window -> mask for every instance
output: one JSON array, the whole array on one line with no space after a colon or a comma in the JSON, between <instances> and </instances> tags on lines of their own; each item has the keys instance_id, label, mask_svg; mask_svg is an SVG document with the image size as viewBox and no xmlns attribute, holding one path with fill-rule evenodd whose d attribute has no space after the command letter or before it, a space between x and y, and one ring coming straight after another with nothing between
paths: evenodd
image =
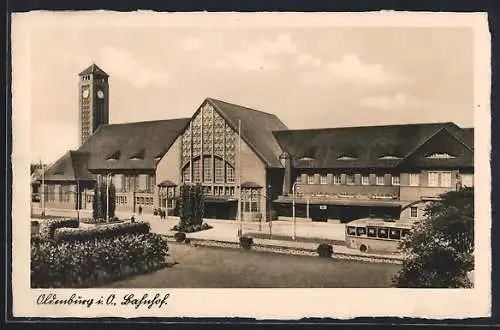
<instances>
[{"instance_id":1,"label":"window","mask_svg":"<svg viewBox=\"0 0 500 330\"><path fill-rule=\"evenodd\" d=\"M173 202L174 200L170 198L168 199L167 200L167 205L166 207L170 209L174 208Z\"/></svg>"},{"instance_id":2,"label":"window","mask_svg":"<svg viewBox=\"0 0 500 330\"><path fill-rule=\"evenodd\" d=\"M341 176L339 175L335 175L334 178L334 184L339 185L341 184Z\"/></svg>"},{"instance_id":3,"label":"window","mask_svg":"<svg viewBox=\"0 0 500 330\"><path fill-rule=\"evenodd\" d=\"M346 184L350 185L354 185L355 181L355 175L353 174L347 174L346 177Z\"/></svg>"},{"instance_id":4,"label":"window","mask_svg":"<svg viewBox=\"0 0 500 330\"><path fill-rule=\"evenodd\" d=\"M228 183L234 183L234 178L235 174L234 172L234 168L232 167L228 164L226 164L226 179Z\"/></svg>"},{"instance_id":5,"label":"window","mask_svg":"<svg viewBox=\"0 0 500 330\"><path fill-rule=\"evenodd\" d=\"M401 230L396 228L390 229L389 232L389 237L390 239L394 239L399 240L401 237Z\"/></svg>"},{"instance_id":6,"label":"window","mask_svg":"<svg viewBox=\"0 0 500 330\"><path fill-rule=\"evenodd\" d=\"M375 227L367 227L367 236L370 237L377 237L377 232Z\"/></svg>"},{"instance_id":7,"label":"window","mask_svg":"<svg viewBox=\"0 0 500 330\"><path fill-rule=\"evenodd\" d=\"M224 164L223 160L219 159L220 158L215 158L215 182L218 183L223 183L224 181Z\"/></svg>"},{"instance_id":8,"label":"window","mask_svg":"<svg viewBox=\"0 0 500 330\"><path fill-rule=\"evenodd\" d=\"M206 182L212 182L212 158L208 157L204 157L206 158L203 158L203 181Z\"/></svg>"},{"instance_id":9,"label":"window","mask_svg":"<svg viewBox=\"0 0 500 330\"><path fill-rule=\"evenodd\" d=\"M148 188L148 192L154 192L155 189L156 179L154 175L149 175L149 180L148 184L149 184Z\"/></svg>"},{"instance_id":10,"label":"window","mask_svg":"<svg viewBox=\"0 0 500 330\"><path fill-rule=\"evenodd\" d=\"M428 175L428 185L431 187L440 187L438 186L445 187L451 187L451 172L429 172Z\"/></svg>"},{"instance_id":11,"label":"window","mask_svg":"<svg viewBox=\"0 0 500 330\"><path fill-rule=\"evenodd\" d=\"M147 189L147 185L148 175L144 174L140 174L142 175L139 175L138 186L138 191L146 191Z\"/></svg>"},{"instance_id":12,"label":"window","mask_svg":"<svg viewBox=\"0 0 500 330\"><path fill-rule=\"evenodd\" d=\"M327 175L324 175L324 174L320 176L320 184L328 184L328 182Z\"/></svg>"},{"instance_id":13,"label":"window","mask_svg":"<svg viewBox=\"0 0 500 330\"><path fill-rule=\"evenodd\" d=\"M183 170L182 174L183 182L190 182L191 177L190 172L190 165L188 164Z\"/></svg>"},{"instance_id":14,"label":"window","mask_svg":"<svg viewBox=\"0 0 500 330\"><path fill-rule=\"evenodd\" d=\"M197 183L200 182L201 178L200 177L200 161L201 160L197 159L193 161L193 182Z\"/></svg>"},{"instance_id":15,"label":"window","mask_svg":"<svg viewBox=\"0 0 500 330\"><path fill-rule=\"evenodd\" d=\"M369 176L362 176L362 185L367 185L371 184L369 182Z\"/></svg>"},{"instance_id":16,"label":"window","mask_svg":"<svg viewBox=\"0 0 500 330\"><path fill-rule=\"evenodd\" d=\"M366 228L364 227L358 227L357 230L357 236L365 236L366 234Z\"/></svg>"},{"instance_id":17,"label":"window","mask_svg":"<svg viewBox=\"0 0 500 330\"><path fill-rule=\"evenodd\" d=\"M451 172L444 172L442 173L441 174L441 187L451 187Z\"/></svg>"},{"instance_id":18,"label":"window","mask_svg":"<svg viewBox=\"0 0 500 330\"><path fill-rule=\"evenodd\" d=\"M381 238L388 238L388 228L382 227L380 228L378 228L378 237Z\"/></svg>"},{"instance_id":19,"label":"window","mask_svg":"<svg viewBox=\"0 0 500 330\"><path fill-rule=\"evenodd\" d=\"M348 226L347 229L348 235L351 236L355 236L356 234L356 227Z\"/></svg>"},{"instance_id":20,"label":"window","mask_svg":"<svg viewBox=\"0 0 500 330\"><path fill-rule=\"evenodd\" d=\"M413 218L417 218L418 216L418 208L416 207L411 207L410 210L410 217Z\"/></svg>"},{"instance_id":21,"label":"window","mask_svg":"<svg viewBox=\"0 0 500 330\"><path fill-rule=\"evenodd\" d=\"M406 237L410 234L410 230L408 229L402 229L401 232L401 238L405 238Z\"/></svg>"},{"instance_id":22,"label":"window","mask_svg":"<svg viewBox=\"0 0 500 330\"><path fill-rule=\"evenodd\" d=\"M473 187L474 185L474 181L473 174L461 174L461 180L462 186L467 187Z\"/></svg>"},{"instance_id":23,"label":"window","mask_svg":"<svg viewBox=\"0 0 500 330\"><path fill-rule=\"evenodd\" d=\"M420 173L410 173L409 177L410 185L411 186L419 186Z\"/></svg>"},{"instance_id":24,"label":"window","mask_svg":"<svg viewBox=\"0 0 500 330\"><path fill-rule=\"evenodd\" d=\"M307 184L313 184L314 182L314 175L308 175L307 178Z\"/></svg>"},{"instance_id":25,"label":"window","mask_svg":"<svg viewBox=\"0 0 500 330\"><path fill-rule=\"evenodd\" d=\"M376 185L383 185L385 184L384 177L385 176L380 176L379 174L376 178Z\"/></svg>"},{"instance_id":26,"label":"window","mask_svg":"<svg viewBox=\"0 0 500 330\"><path fill-rule=\"evenodd\" d=\"M397 186L401 185L400 184L400 176L392 176L392 185Z\"/></svg>"},{"instance_id":27,"label":"window","mask_svg":"<svg viewBox=\"0 0 500 330\"><path fill-rule=\"evenodd\" d=\"M428 185L431 187L438 187L439 185L439 173L437 172L429 172L428 175Z\"/></svg>"}]
</instances>

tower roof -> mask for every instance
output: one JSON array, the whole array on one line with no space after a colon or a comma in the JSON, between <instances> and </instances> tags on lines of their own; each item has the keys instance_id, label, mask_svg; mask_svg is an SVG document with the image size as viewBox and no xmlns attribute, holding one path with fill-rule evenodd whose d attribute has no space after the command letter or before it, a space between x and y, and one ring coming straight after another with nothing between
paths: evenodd
<instances>
[{"instance_id":1,"label":"tower roof","mask_svg":"<svg viewBox=\"0 0 500 330\"><path fill-rule=\"evenodd\" d=\"M107 77L109 77L110 76L94 63L91 64L93 65L91 65L80 73L79 72L79 76L90 74L94 74L101 75Z\"/></svg>"}]
</instances>

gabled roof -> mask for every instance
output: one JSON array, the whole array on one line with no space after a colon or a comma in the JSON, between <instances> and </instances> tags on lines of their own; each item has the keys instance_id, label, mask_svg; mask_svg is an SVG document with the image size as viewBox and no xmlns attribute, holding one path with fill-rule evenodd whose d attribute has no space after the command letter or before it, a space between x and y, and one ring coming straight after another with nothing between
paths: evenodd
<instances>
[{"instance_id":1,"label":"gabled roof","mask_svg":"<svg viewBox=\"0 0 500 330\"><path fill-rule=\"evenodd\" d=\"M108 77L110 76L94 63L93 64L81 72L79 75L80 76L91 74L99 75L100 76Z\"/></svg>"},{"instance_id":2,"label":"gabled roof","mask_svg":"<svg viewBox=\"0 0 500 330\"><path fill-rule=\"evenodd\" d=\"M292 155L295 167L302 168L330 168L334 167L343 168L369 167L380 168L395 167L403 160L441 130L445 129L452 134L463 134L463 130L459 127L452 123L432 123L428 124L416 124L336 128L301 130L275 131L274 134L283 150ZM306 162L302 160L306 156Z\"/></svg>"},{"instance_id":3,"label":"gabled roof","mask_svg":"<svg viewBox=\"0 0 500 330\"><path fill-rule=\"evenodd\" d=\"M154 170L158 161L166 152L174 142L182 130L189 121L188 117L179 119L151 121L117 124L101 125L91 137L79 148L78 152L84 152L88 154L88 167L90 171L96 171L110 169L139 169Z\"/></svg>"},{"instance_id":4,"label":"gabled roof","mask_svg":"<svg viewBox=\"0 0 500 330\"><path fill-rule=\"evenodd\" d=\"M45 172L44 180L49 181L74 181L77 179L80 181L90 181L94 179L94 176L88 171L87 166L87 159L88 155L85 153L71 150L66 153L53 164L46 169Z\"/></svg>"},{"instance_id":5,"label":"gabled roof","mask_svg":"<svg viewBox=\"0 0 500 330\"><path fill-rule=\"evenodd\" d=\"M241 132L242 138L264 162L268 167L282 167L279 158L282 152L281 148L272 132L276 130L284 130L288 129L276 115L241 106L233 104L223 101L207 97L206 101L210 103L233 128L238 133L238 123L241 119Z\"/></svg>"}]
</instances>

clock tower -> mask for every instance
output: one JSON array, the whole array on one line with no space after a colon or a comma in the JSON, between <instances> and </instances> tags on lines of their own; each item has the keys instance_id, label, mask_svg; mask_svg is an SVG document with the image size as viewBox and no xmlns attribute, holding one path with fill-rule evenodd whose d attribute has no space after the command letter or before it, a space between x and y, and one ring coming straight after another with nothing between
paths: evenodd
<instances>
[{"instance_id":1,"label":"clock tower","mask_svg":"<svg viewBox=\"0 0 500 330\"><path fill-rule=\"evenodd\" d=\"M100 125L107 124L109 123L109 88L108 81L109 75L105 73L105 72L94 63L79 74L79 121L80 133L79 140L81 145L95 132Z\"/></svg>"}]
</instances>

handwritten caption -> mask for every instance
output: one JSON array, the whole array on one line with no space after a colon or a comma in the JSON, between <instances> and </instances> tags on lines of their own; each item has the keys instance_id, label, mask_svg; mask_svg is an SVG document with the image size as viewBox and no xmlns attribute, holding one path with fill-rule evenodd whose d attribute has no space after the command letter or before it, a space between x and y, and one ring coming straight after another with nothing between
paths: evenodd
<instances>
[{"instance_id":1,"label":"handwritten caption","mask_svg":"<svg viewBox=\"0 0 500 330\"><path fill-rule=\"evenodd\" d=\"M170 297L170 293L156 293L155 295L145 294L141 295L129 294L120 295L112 294L106 296L92 297L85 297L81 295L74 294L64 297L51 293L48 294L40 294L37 298L36 304L41 305L57 305L80 306L90 308L94 306L116 306L120 305L125 306L131 306L136 309L143 308L151 309L154 307L159 309L167 307L167 301Z\"/></svg>"}]
</instances>

